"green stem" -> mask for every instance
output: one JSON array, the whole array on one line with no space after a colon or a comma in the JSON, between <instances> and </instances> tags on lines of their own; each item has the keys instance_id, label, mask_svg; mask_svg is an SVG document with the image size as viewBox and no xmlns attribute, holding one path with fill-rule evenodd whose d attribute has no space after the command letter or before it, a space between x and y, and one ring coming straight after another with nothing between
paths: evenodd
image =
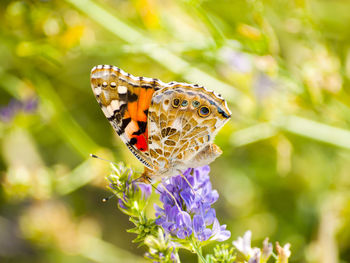
<instances>
[{"instance_id":1,"label":"green stem","mask_svg":"<svg viewBox=\"0 0 350 263\"><path fill-rule=\"evenodd\" d=\"M278 257L273 251L272 254L271 254L274 259L277 260L278 258Z\"/></svg>"},{"instance_id":2,"label":"green stem","mask_svg":"<svg viewBox=\"0 0 350 263\"><path fill-rule=\"evenodd\" d=\"M191 239L191 244L192 242L193 247L196 252L198 256L199 262L206 263L207 263L207 262L204 257L202 253L201 247L198 246L198 242L194 241L196 240Z\"/></svg>"}]
</instances>

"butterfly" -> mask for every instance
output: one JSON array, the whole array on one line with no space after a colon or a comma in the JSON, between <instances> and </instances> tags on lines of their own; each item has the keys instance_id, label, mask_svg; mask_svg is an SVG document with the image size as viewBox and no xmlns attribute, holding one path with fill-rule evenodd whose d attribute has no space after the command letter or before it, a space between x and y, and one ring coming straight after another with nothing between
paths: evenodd
<instances>
[{"instance_id":1,"label":"butterfly","mask_svg":"<svg viewBox=\"0 0 350 263\"><path fill-rule=\"evenodd\" d=\"M115 66L107 65L98 65L92 69L90 81L93 92L104 114L122 140L129 149L146 168L142 177L152 182L177 175L187 168L196 168L210 163L223 153L213 141L214 137L221 128L232 116L226 102L220 95L201 86L184 83L174 82L165 83L155 78L136 77Z\"/></svg>"}]
</instances>

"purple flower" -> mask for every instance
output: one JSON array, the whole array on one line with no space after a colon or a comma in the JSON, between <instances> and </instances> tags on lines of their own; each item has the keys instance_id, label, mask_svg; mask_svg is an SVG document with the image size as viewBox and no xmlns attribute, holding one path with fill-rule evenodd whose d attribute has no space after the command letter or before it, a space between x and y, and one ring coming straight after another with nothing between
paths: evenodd
<instances>
[{"instance_id":1,"label":"purple flower","mask_svg":"<svg viewBox=\"0 0 350 263\"><path fill-rule=\"evenodd\" d=\"M151 184L142 183L138 183L137 185L141 192L143 198L146 199L150 196L152 192L152 188Z\"/></svg>"},{"instance_id":2,"label":"purple flower","mask_svg":"<svg viewBox=\"0 0 350 263\"><path fill-rule=\"evenodd\" d=\"M36 97L32 98L31 98L24 102L23 106L23 110L27 112L32 112L36 110L38 106L38 98L34 98Z\"/></svg>"},{"instance_id":3,"label":"purple flower","mask_svg":"<svg viewBox=\"0 0 350 263\"><path fill-rule=\"evenodd\" d=\"M176 224L179 228L179 230L177 232L177 237L181 239L184 239L192 234L192 230L191 217L188 213L183 211L179 211L176 216Z\"/></svg>"},{"instance_id":4,"label":"purple flower","mask_svg":"<svg viewBox=\"0 0 350 263\"><path fill-rule=\"evenodd\" d=\"M223 241L227 240L231 235L230 231L226 230L226 225L220 225L217 219L215 219L212 230L213 232L213 237L211 238L212 240Z\"/></svg>"},{"instance_id":5,"label":"purple flower","mask_svg":"<svg viewBox=\"0 0 350 263\"><path fill-rule=\"evenodd\" d=\"M123 209L127 209L127 208L124 204L125 200L121 199L118 199L118 203L119 207Z\"/></svg>"},{"instance_id":6,"label":"purple flower","mask_svg":"<svg viewBox=\"0 0 350 263\"><path fill-rule=\"evenodd\" d=\"M217 191L212 189L211 183L209 179L209 174L210 170L209 166L205 166L198 168L188 168L183 174L183 176L179 175L171 178L159 185L158 189L160 193L160 200L163 204L163 208L155 205L157 219L156 224L162 226L166 232L176 236L181 239L185 239L193 234L199 241L214 240L222 241L227 240L230 236L230 232L226 229L226 225L221 226L216 218L216 211L210 206L216 202L219 196ZM165 187L167 191L163 188Z\"/></svg>"},{"instance_id":7,"label":"purple flower","mask_svg":"<svg viewBox=\"0 0 350 263\"><path fill-rule=\"evenodd\" d=\"M237 71L243 73L247 73L251 72L252 68L252 65L251 60L248 54L230 49L231 48L224 48L221 52L222 57L227 63L230 66L233 71Z\"/></svg>"},{"instance_id":8,"label":"purple flower","mask_svg":"<svg viewBox=\"0 0 350 263\"><path fill-rule=\"evenodd\" d=\"M4 122L10 122L20 111L24 111L25 112L30 113L34 112L37 108L38 104L38 99L34 97L35 98L30 98L24 101L16 100L18 99L13 99L6 105L2 107L0 107L0 120Z\"/></svg>"},{"instance_id":9,"label":"purple flower","mask_svg":"<svg viewBox=\"0 0 350 263\"><path fill-rule=\"evenodd\" d=\"M152 185L144 183L138 182L132 178L133 171L124 167L125 171L121 181L120 178L111 176L109 179L111 182L109 187L117 192L118 204L121 209L127 210L133 202L132 201L140 195L141 199L146 200L151 195L152 191ZM117 173L121 173L122 172L116 169Z\"/></svg>"},{"instance_id":10,"label":"purple flower","mask_svg":"<svg viewBox=\"0 0 350 263\"><path fill-rule=\"evenodd\" d=\"M276 85L277 83L270 77L266 74L261 72L259 72L255 77L253 84L253 88L257 99L259 100L257 101L261 101L268 97L276 87Z\"/></svg>"},{"instance_id":11,"label":"purple flower","mask_svg":"<svg viewBox=\"0 0 350 263\"><path fill-rule=\"evenodd\" d=\"M7 107L1 107L0 110L0 117L1 121L5 122L9 122L13 117L14 116L14 112L11 108Z\"/></svg>"}]
</instances>

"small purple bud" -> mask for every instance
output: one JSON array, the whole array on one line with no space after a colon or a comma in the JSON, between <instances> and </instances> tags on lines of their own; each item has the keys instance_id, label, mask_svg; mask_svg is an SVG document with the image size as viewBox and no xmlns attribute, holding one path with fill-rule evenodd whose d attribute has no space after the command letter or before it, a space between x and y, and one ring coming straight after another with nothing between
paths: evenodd
<instances>
[{"instance_id":1,"label":"small purple bud","mask_svg":"<svg viewBox=\"0 0 350 263\"><path fill-rule=\"evenodd\" d=\"M23 110L27 112L32 112L36 110L38 106L38 99L36 98L31 98L29 99L25 102L23 106Z\"/></svg>"},{"instance_id":2,"label":"small purple bud","mask_svg":"<svg viewBox=\"0 0 350 263\"><path fill-rule=\"evenodd\" d=\"M127 209L124 204L124 201L122 199L118 199L118 201L119 207L123 209Z\"/></svg>"},{"instance_id":3,"label":"small purple bud","mask_svg":"<svg viewBox=\"0 0 350 263\"><path fill-rule=\"evenodd\" d=\"M141 190L142 196L145 200L146 199L150 196L152 192L152 188L151 184L142 183L138 183L137 185L140 190Z\"/></svg>"}]
</instances>

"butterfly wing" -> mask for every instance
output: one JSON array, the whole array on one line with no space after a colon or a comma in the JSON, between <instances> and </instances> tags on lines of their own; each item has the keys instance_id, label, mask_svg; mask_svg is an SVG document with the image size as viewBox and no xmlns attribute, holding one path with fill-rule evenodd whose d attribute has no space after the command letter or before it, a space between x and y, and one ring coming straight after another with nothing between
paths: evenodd
<instances>
[{"instance_id":1,"label":"butterfly wing","mask_svg":"<svg viewBox=\"0 0 350 263\"><path fill-rule=\"evenodd\" d=\"M169 176L178 173L178 170L193 167L197 154L210 145L219 129L229 120L231 113L228 108L225 101L221 96L196 85L172 82L168 84L162 89L154 93L149 111L149 154L153 165L158 169L157 173Z\"/></svg>"},{"instance_id":2,"label":"butterfly wing","mask_svg":"<svg viewBox=\"0 0 350 263\"><path fill-rule=\"evenodd\" d=\"M148 151L148 128L147 124L148 118L148 112L152 97L154 92L159 89L159 85L155 79L139 77L135 77L114 66L104 65L100 65L93 68L91 72L91 86L95 96L103 112L117 133L133 154L148 168L153 170L153 166Z\"/></svg>"}]
</instances>

